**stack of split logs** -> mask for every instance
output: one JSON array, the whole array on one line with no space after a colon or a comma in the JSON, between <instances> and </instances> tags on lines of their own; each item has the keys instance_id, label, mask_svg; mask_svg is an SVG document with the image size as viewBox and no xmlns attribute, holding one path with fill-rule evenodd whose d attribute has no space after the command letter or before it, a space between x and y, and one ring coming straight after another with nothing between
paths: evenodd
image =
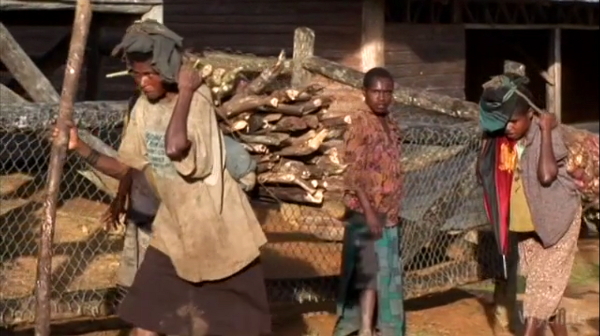
<instances>
[{"instance_id":1,"label":"stack of split logs","mask_svg":"<svg viewBox=\"0 0 600 336\"><path fill-rule=\"evenodd\" d=\"M325 198L339 200L343 190L343 174L346 166L340 162L339 155L343 144L342 137L349 122L348 116L327 112L334 98L323 94L324 87L314 84L299 88L293 88L286 85L282 88L281 74L284 68L285 56L283 51L274 65L266 69L253 79L245 78L242 67L233 69L214 68L209 64L202 64L189 53L188 62L196 67L213 93L221 128L224 134L237 140L250 152L257 162L257 193L259 197L269 198L284 202L319 205L323 203Z\"/></svg>"},{"instance_id":2,"label":"stack of split logs","mask_svg":"<svg viewBox=\"0 0 600 336\"><path fill-rule=\"evenodd\" d=\"M584 210L584 219L589 221L598 223L600 219L600 202L599 198L600 186L599 149L599 138L597 134L567 126L562 126L562 133L567 146L569 153L566 164L567 171L575 178L580 189Z\"/></svg>"}]
</instances>

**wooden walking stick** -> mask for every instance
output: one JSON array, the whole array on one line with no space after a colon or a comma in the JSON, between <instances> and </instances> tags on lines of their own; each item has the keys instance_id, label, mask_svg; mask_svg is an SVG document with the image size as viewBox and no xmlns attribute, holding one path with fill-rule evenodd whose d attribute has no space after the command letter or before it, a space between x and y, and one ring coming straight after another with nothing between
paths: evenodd
<instances>
[{"instance_id":1,"label":"wooden walking stick","mask_svg":"<svg viewBox=\"0 0 600 336\"><path fill-rule=\"evenodd\" d=\"M51 277L52 247L54 235L58 195L69 138L69 129L66 122L72 120L74 99L76 95L82 66L88 33L92 15L91 0L78 0L75 10L75 15L72 34L59 105L59 114L57 124L59 133L52 144L47 184L47 194L45 202L45 219L41 226L38 256L38 261L36 285L36 303L35 336L50 336L50 327L51 313L50 309Z\"/></svg>"}]
</instances>

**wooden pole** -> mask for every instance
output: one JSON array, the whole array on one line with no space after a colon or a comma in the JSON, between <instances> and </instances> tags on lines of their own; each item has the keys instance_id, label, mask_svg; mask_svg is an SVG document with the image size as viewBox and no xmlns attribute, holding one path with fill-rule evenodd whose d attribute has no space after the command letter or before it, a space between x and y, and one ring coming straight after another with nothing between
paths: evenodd
<instances>
[{"instance_id":1,"label":"wooden pole","mask_svg":"<svg viewBox=\"0 0 600 336\"><path fill-rule=\"evenodd\" d=\"M361 48L362 71L365 72L375 67L381 67L385 65L384 35L385 31L385 0L363 0L362 13L362 25Z\"/></svg>"},{"instance_id":2,"label":"wooden pole","mask_svg":"<svg viewBox=\"0 0 600 336\"><path fill-rule=\"evenodd\" d=\"M58 194L69 138L69 130L65 122L72 120L73 104L77 89L83 61L87 37L92 15L91 0L78 0L75 10L75 16L73 30L64 78L60 101L59 114L57 125L59 132L52 145L47 185L47 197L45 203L45 220L41 226L36 285L36 311L35 336L50 336L51 311L50 306L51 280L52 246L55 227Z\"/></svg>"},{"instance_id":3,"label":"wooden pole","mask_svg":"<svg viewBox=\"0 0 600 336\"><path fill-rule=\"evenodd\" d=\"M302 64L305 59L313 56L314 52L315 34L313 30L307 27L300 27L295 30L294 38L293 59L292 82L292 86L298 88L306 85L310 82L311 76L310 72L303 68Z\"/></svg>"},{"instance_id":4,"label":"wooden pole","mask_svg":"<svg viewBox=\"0 0 600 336\"><path fill-rule=\"evenodd\" d=\"M5 26L0 21L0 59L13 76L21 85L33 100L37 102L51 102L58 103L59 97L54 88L50 82L27 55Z\"/></svg>"},{"instance_id":5,"label":"wooden pole","mask_svg":"<svg viewBox=\"0 0 600 336\"><path fill-rule=\"evenodd\" d=\"M43 55L33 62L43 75L48 79L56 69L64 65L64 62L67 57L68 48L70 40L70 32L66 34ZM51 94L53 100L49 102L54 102L58 103L59 95L57 91L52 87L53 94ZM16 78L12 78L7 84L8 87L12 88L19 82ZM45 99L44 101L36 100L36 102L48 102ZM19 94L23 92L15 92Z\"/></svg>"},{"instance_id":6,"label":"wooden pole","mask_svg":"<svg viewBox=\"0 0 600 336\"><path fill-rule=\"evenodd\" d=\"M152 19L164 24L164 8L163 4L159 5L156 5L151 7L149 11L142 15L142 20L148 19Z\"/></svg>"},{"instance_id":7,"label":"wooden pole","mask_svg":"<svg viewBox=\"0 0 600 336\"><path fill-rule=\"evenodd\" d=\"M25 100L25 99L14 92L3 84L0 83L0 102L5 103L14 104L18 104L29 103L29 102Z\"/></svg>"},{"instance_id":8,"label":"wooden pole","mask_svg":"<svg viewBox=\"0 0 600 336\"><path fill-rule=\"evenodd\" d=\"M505 74L509 73L513 73L522 76L526 76L526 72L524 64L509 60L505 60L504 63L504 72Z\"/></svg>"},{"instance_id":9,"label":"wooden pole","mask_svg":"<svg viewBox=\"0 0 600 336\"><path fill-rule=\"evenodd\" d=\"M549 56L549 64L548 73L553 85L546 84L546 108L550 113L554 113L559 122L562 120L562 104L561 83L562 79L561 56L561 28L552 29Z\"/></svg>"}]
</instances>

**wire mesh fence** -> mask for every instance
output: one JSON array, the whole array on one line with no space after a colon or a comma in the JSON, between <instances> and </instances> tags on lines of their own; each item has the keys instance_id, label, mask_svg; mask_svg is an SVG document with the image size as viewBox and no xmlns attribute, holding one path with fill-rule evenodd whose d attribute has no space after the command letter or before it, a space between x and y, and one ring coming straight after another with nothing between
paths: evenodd
<instances>
[{"instance_id":1,"label":"wire mesh fence","mask_svg":"<svg viewBox=\"0 0 600 336\"><path fill-rule=\"evenodd\" d=\"M407 298L438 292L462 284L492 277L497 264L494 240L487 228L481 192L475 181L474 168L479 142L474 123L433 112L406 106L398 106L393 113L402 130L402 163L405 174L405 196L401 205L401 256L406 273L405 290ZM84 316L95 317L113 314L124 290L116 286L116 277L121 257L124 230L109 233L102 228L99 219L110 199L109 193L103 191L97 174L73 153L68 159L60 190L52 269L52 318L56 320ZM34 296L39 228L41 221L49 148L45 133L52 121L50 113L45 117L29 118L25 124L3 118L0 124L0 185L1 189L0 226L0 327L31 323L34 319ZM336 294L336 285L341 261L343 226L318 207L285 203L272 203L261 200L252 200L253 207L269 239L263 253L269 295L272 302L297 302L332 300ZM118 146L122 128L119 118L104 118L97 113L95 123L87 117L86 128L95 136L113 148Z\"/></svg>"},{"instance_id":2,"label":"wire mesh fence","mask_svg":"<svg viewBox=\"0 0 600 336\"><path fill-rule=\"evenodd\" d=\"M3 127L0 132L2 172L0 185L2 189L0 226L3 231L0 240L0 290L1 324L6 325L32 322L34 318L34 293L37 259L37 246L42 215L49 150L49 143L45 138L46 120L29 131L20 131ZM119 255L122 243L118 235L103 230L98 220L99 215L104 209L109 197L83 176L90 175L90 170L76 155L70 155L60 190L56 230L53 248L52 281L52 303L53 317L58 318L72 314L94 316L103 314L101 304L114 286L114 269L119 263ZM97 129L98 136L110 144L112 129Z\"/></svg>"}]
</instances>

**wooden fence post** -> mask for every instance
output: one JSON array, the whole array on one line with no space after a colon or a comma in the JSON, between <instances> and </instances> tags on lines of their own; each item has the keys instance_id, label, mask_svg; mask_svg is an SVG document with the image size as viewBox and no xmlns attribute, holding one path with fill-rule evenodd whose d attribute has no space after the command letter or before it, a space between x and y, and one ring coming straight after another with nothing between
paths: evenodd
<instances>
[{"instance_id":1,"label":"wooden fence post","mask_svg":"<svg viewBox=\"0 0 600 336\"><path fill-rule=\"evenodd\" d=\"M362 9L362 23L361 46L361 62L362 72L366 72L375 67L381 67L385 66L385 0L363 0Z\"/></svg>"},{"instance_id":2,"label":"wooden fence post","mask_svg":"<svg viewBox=\"0 0 600 336\"><path fill-rule=\"evenodd\" d=\"M303 61L308 58L314 55L315 34L313 30L307 27L300 27L295 30L294 38L293 57L292 87L300 87L308 84L311 78L311 73L307 70L303 68Z\"/></svg>"},{"instance_id":3,"label":"wooden fence post","mask_svg":"<svg viewBox=\"0 0 600 336\"><path fill-rule=\"evenodd\" d=\"M551 35L549 55L549 66L547 72L552 84L546 84L546 110L551 113L554 113L558 121L560 122L562 118L561 99L562 98L561 93L562 69L561 64L561 28L556 28L551 31Z\"/></svg>"},{"instance_id":4,"label":"wooden fence post","mask_svg":"<svg viewBox=\"0 0 600 336\"><path fill-rule=\"evenodd\" d=\"M526 70L524 64L509 60L505 60L504 63L504 73L513 73L522 76L526 76Z\"/></svg>"},{"instance_id":5,"label":"wooden fence post","mask_svg":"<svg viewBox=\"0 0 600 336\"><path fill-rule=\"evenodd\" d=\"M35 336L50 336L51 312L50 308L51 280L52 247L54 235L58 195L69 138L69 129L65 122L72 120L73 106L84 57L86 42L92 15L91 0L78 0L75 10L75 15L72 34L60 101L59 113L57 125L59 132L52 145L47 185L47 196L45 202L45 220L41 226L38 256L36 287L36 297Z\"/></svg>"}]
</instances>

